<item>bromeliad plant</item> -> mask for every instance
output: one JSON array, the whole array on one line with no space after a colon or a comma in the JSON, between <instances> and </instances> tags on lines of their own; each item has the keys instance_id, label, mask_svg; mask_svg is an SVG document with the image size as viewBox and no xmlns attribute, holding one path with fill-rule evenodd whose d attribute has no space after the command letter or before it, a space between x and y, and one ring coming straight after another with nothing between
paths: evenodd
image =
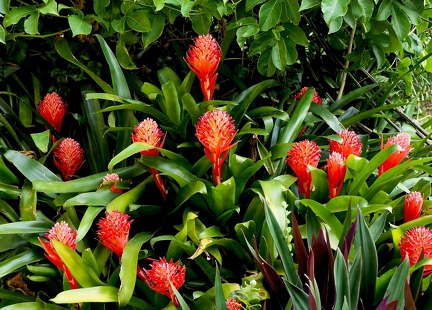
<instances>
[{"instance_id":1,"label":"bromeliad plant","mask_svg":"<svg viewBox=\"0 0 432 310\"><path fill-rule=\"evenodd\" d=\"M379 105L370 110L361 108L378 95L372 87L359 88L333 102L320 98L312 87L288 90L275 80L263 80L249 87L239 87L227 100L217 89L222 83L217 72L222 56L222 51L212 34L198 37L180 59L187 72L175 71L167 66L157 71L155 79L141 81L135 76L124 73L106 40L100 34L96 37L110 69L112 87L75 59L61 35L55 43L63 57L89 74L95 85L82 87L82 104L69 114L65 105L52 104L49 113L41 108L30 109L38 121L35 125L40 132L31 132L22 151L33 150L34 156L14 150L4 142L0 164L1 211L0 235L2 239L0 273L9 288L18 274L22 293L4 288L0 289L1 306L8 310L22 307L62 309L68 308L97 309L107 303L131 309L377 309L428 308L432 290L430 268L431 264L429 198L431 194L428 140L411 132L398 133L380 125L378 135L360 134L362 121L381 122L381 114L396 105ZM19 135L26 135L25 129L6 124L15 145L21 146ZM72 126L58 125L69 116ZM82 135L72 129L81 126Z\"/></svg>"}]
</instances>

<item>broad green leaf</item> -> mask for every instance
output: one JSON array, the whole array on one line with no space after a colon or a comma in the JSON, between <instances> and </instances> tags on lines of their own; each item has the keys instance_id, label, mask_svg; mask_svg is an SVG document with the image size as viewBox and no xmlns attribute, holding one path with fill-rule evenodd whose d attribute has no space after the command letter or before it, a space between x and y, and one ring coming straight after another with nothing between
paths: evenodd
<instances>
[{"instance_id":1,"label":"broad green leaf","mask_svg":"<svg viewBox=\"0 0 432 310\"><path fill-rule=\"evenodd\" d=\"M30 310L63 310L68 309L63 307L55 305L37 301L33 302L23 302L10 305L1 308L4 310L23 310L21 309ZM21 295L25 296L27 296L21 293L20 293Z\"/></svg>"},{"instance_id":2,"label":"broad green leaf","mask_svg":"<svg viewBox=\"0 0 432 310\"><path fill-rule=\"evenodd\" d=\"M302 204L310 208L316 216L318 216L322 221L328 225L335 235L339 238L341 237L343 229L343 226L337 217L324 206L324 205L317 202L313 200L307 199L303 199L298 201L298 203Z\"/></svg>"},{"instance_id":3,"label":"broad green leaf","mask_svg":"<svg viewBox=\"0 0 432 310\"><path fill-rule=\"evenodd\" d=\"M361 212L359 210L358 215L358 224L355 238L354 247L356 252L360 251L363 263L362 265L360 285L360 297L364 302L365 307L369 308L373 307L376 283L378 272L378 259L375 244L369 231L369 229Z\"/></svg>"},{"instance_id":4,"label":"broad green leaf","mask_svg":"<svg viewBox=\"0 0 432 310\"><path fill-rule=\"evenodd\" d=\"M204 195L207 194L207 190L205 185L203 182L199 181L193 181L188 183L177 191L175 198L175 204L178 208L180 206L188 200L195 194L200 193Z\"/></svg>"},{"instance_id":5,"label":"broad green leaf","mask_svg":"<svg viewBox=\"0 0 432 310\"><path fill-rule=\"evenodd\" d=\"M4 153L5 158L9 160L26 178L32 182L37 180L50 181L61 181L61 179L47 168L35 160L21 153L16 151L9 150Z\"/></svg>"},{"instance_id":6,"label":"broad green leaf","mask_svg":"<svg viewBox=\"0 0 432 310\"><path fill-rule=\"evenodd\" d=\"M65 244L56 240L50 240L60 258L70 271L79 284L84 288L96 286L101 286L105 285L97 276L91 267L84 263L81 257L73 250Z\"/></svg>"},{"instance_id":7,"label":"broad green leaf","mask_svg":"<svg viewBox=\"0 0 432 310\"><path fill-rule=\"evenodd\" d=\"M286 65L287 65L287 48L285 45L285 40L282 39L275 41L275 45L273 45L271 54L271 58L276 68L280 70L284 70Z\"/></svg>"},{"instance_id":8,"label":"broad green leaf","mask_svg":"<svg viewBox=\"0 0 432 310\"><path fill-rule=\"evenodd\" d=\"M329 33L337 32L342 24L342 17L347 13L348 9L349 0L322 0L321 5L323 16L325 21L329 27Z\"/></svg>"},{"instance_id":9,"label":"broad green leaf","mask_svg":"<svg viewBox=\"0 0 432 310\"><path fill-rule=\"evenodd\" d=\"M132 12L128 12L126 16L126 22L129 27L133 30L139 32L148 32L151 30L151 26L145 10L136 10Z\"/></svg>"},{"instance_id":10,"label":"broad green leaf","mask_svg":"<svg viewBox=\"0 0 432 310\"><path fill-rule=\"evenodd\" d=\"M51 131L47 130L40 133L36 133L32 134L31 135L32 138L39 150L40 150L44 153L47 153L48 151L49 144L50 140L50 132Z\"/></svg>"},{"instance_id":11,"label":"broad green leaf","mask_svg":"<svg viewBox=\"0 0 432 310\"><path fill-rule=\"evenodd\" d=\"M10 289L0 288L0 299L5 300L9 300L18 302L22 305L25 302L30 302L34 301L34 297L27 295L26 295L19 291L14 291ZM14 308L17 309L17 307ZM33 308L28 308L31 309Z\"/></svg>"},{"instance_id":12,"label":"broad green leaf","mask_svg":"<svg viewBox=\"0 0 432 310\"><path fill-rule=\"evenodd\" d=\"M262 31L267 31L278 24L280 21L281 14L282 10L282 6L281 1L277 0L270 0L262 5L260 8L259 13L259 24Z\"/></svg>"},{"instance_id":13,"label":"broad green leaf","mask_svg":"<svg viewBox=\"0 0 432 310\"><path fill-rule=\"evenodd\" d=\"M282 5L283 4L285 8L285 12L288 17L293 23L294 25L298 25L301 17L300 12L299 2L296 0L288 0L285 2L286 1L282 1Z\"/></svg>"},{"instance_id":14,"label":"broad green leaf","mask_svg":"<svg viewBox=\"0 0 432 310\"><path fill-rule=\"evenodd\" d=\"M22 222L18 222L2 224L0 226L0 235L15 234L37 233L38 234L47 232L48 230L52 228L53 223L51 222L33 221L26 221Z\"/></svg>"},{"instance_id":15,"label":"broad green leaf","mask_svg":"<svg viewBox=\"0 0 432 310\"><path fill-rule=\"evenodd\" d=\"M92 26L87 19L80 17L82 16L76 15L72 15L68 17L68 19L69 25L72 31L72 35L75 36L81 34L85 35L89 35L90 34L92 30Z\"/></svg>"},{"instance_id":16,"label":"broad green leaf","mask_svg":"<svg viewBox=\"0 0 432 310\"><path fill-rule=\"evenodd\" d=\"M167 109L166 113L169 118L174 124L178 126L180 123L182 115L181 110L180 104L176 87L172 81L168 81L168 82L163 84L162 87L162 91L164 95L166 108Z\"/></svg>"},{"instance_id":17,"label":"broad green leaf","mask_svg":"<svg viewBox=\"0 0 432 310\"><path fill-rule=\"evenodd\" d=\"M98 207L88 207L83 216L80 222L77 232L77 237L76 241L78 242L82 240L93 225L93 221L104 208Z\"/></svg>"},{"instance_id":18,"label":"broad green leaf","mask_svg":"<svg viewBox=\"0 0 432 310\"><path fill-rule=\"evenodd\" d=\"M397 6L393 4L391 8L391 13L392 17L391 19L391 23L396 34L400 41L403 41L407 36L410 30L410 29L411 24L407 16L404 11L400 10Z\"/></svg>"},{"instance_id":19,"label":"broad green leaf","mask_svg":"<svg viewBox=\"0 0 432 310\"><path fill-rule=\"evenodd\" d=\"M109 190L102 190L104 191L99 191L87 193L82 193L75 196L69 199L64 203L63 208L67 208L75 206L107 206L114 199L120 195L119 193L112 192Z\"/></svg>"},{"instance_id":20,"label":"broad green leaf","mask_svg":"<svg viewBox=\"0 0 432 310\"><path fill-rule=\"evenodd\" d=\"M356 309L358 304L360 289L359 281L361 281L362 259L361 252L357 252L350 269L349 274L349 281L350 297L351 301L349 310L350 309Z\"/></svg>"},{"instance_id":21,"label":"broad green leaf","mask_svg":"<svg viewBox=\"0 0 432 310\"><path fill-rule=\"evenodd\" d=\"M404 290L406 281L409 279L410 273L410 266L409 261L406 257L402 263L396 271L392 277L389 283L386 291L384 295L386 298L388 295L388 303L394 300L398 300L398 304L397 309L400 310L404 309Z\"/></svg>"},{"instance_id":22,"label":"broad green leaf","mask_svg":"<svg viewBox=\"0 0 432 310\"><path fill-rule=\"evenodd\" d=\"M110 202L106 207L107 212L111 212L117 210L124 213L127 212L129 205L134 203L140 198L142 193L149 183L153 181L153 178L150 176L143 181L135 187L127 192L120 195Z\"/></svg>"},{"instance_id":23,"label":"broad green leaf","mask_svg":"<svg viewBox=\"0 0 432 310\"><path fill-rule=\"evenodd\" d=\"M267 204L277 220L279 227L281 231L285 231L287 224L287 206L284 193L287 190L279 180L267 180L269 181L260 180L259 183L262 189L263 195L260 199Z\"/></svg>"},{"instance_id":24,"label":"broad green leaf","mask_svg":"<svg viewBox=\"0 0 432 310\"><path fill-rule=\"evenodd\" d=\"M292 283L291 282L284 279L287 289L292 299L292 302L296 310L310 310L308 301L309 297L308 296L299 286Z\"/></svg>"},{"instance_id":25,"label":"broad green leaf","mask_svg":"<svg viewBox=\"0 0 432 310\"><path fill-rule=\"evenodd\" d=\"M129 240L124 249L121 259L121 264L120 275L121 283L119 291L118 300L120 307L124 306L128 304L134 292L137 275L137 267L142 268L138 266L138 255L141 248L143 244L151 239L152 234L145 232L141 232L136 235L131 239Z\"/></svg>"},{"instance_id":26,"label":"broad green leaf","mask_svg":"<svg viewBox=\"0 0 432 310\"><path fill-rule=\"evenodd\" d=\"M309 41L306 36L305 32L300 27L290 23L284 23L283 26L285 28L284 35L285 35L291 40L298 45L307 46L309 45Z\"/></svg>"},{"instance_id":27,"label":"broad green leaf","mask_svg":"<svg viewBox=\"0 0 432 310\"><path fill-rule=\"evenodd\" d=\"M161 35L164 29L165 23L165 17L162 15L155 15L157 14L148 16L149 18L150 23L151 27L150 31L146 33L143 33L142 36L143 48L145 49L152 43L158 39Z\"/></svg>"},{"instance_id":28,"label":"broad green leaf","mask_svg":"<svg viewBox=\"0 0 432 310\"><path fill-rule=\"evenodd\" d=\"M31 35L34 35L39 34L38 29L39 16L39 12L32 12L28 18L24 21L24 28L25 32Z\"/></svg>"},{"instance_id":29,"label":"broad green leaf","mask_svg":"<svg viewBox=\"0 0 432 310\"><path fill-rule=\"evenodd\" d=\"M120 178L125 179L132 178L143 174L145 171L142 167L136 166L130 166L126 167L91 175L77 179L65 182L59 181L32 181L33 189L40 192L57 193L80 193L86 192L93 191L99 188L102 183L104 177L109 173L114 173L118 174Z\"/></svg>"},{"instance_id":30,"label":"broad green leaf","mask_svg":"<svg viewBox=\"0 0 432 310\"><path fill-rule=\"evenodd\" d=\"M344 300L349 303L347 304L351 304L350 299L349 283L348 274L348 269L342 253L338 247L337 249L334 264L334 274L335 284L336 298L334 308L337 309L343 309Z\"/></svg>"},{"instance_id":31,"label":"broad green leaf","mask_svg":"<svg viewBox=\"0 0 432 310\"><path fill-rule=\"evenodd\" d=\"M204 35L208 33L209 33L210 28L211 24L211 21L205 14L201 13L200 14L192 15L190 18L192 23L192 27L195 32L200 35Z\"/></svg>"},{"instance_id":32,"label":"broad green leaf","mask_svg":"<svg viewBox=\"0 0 432 310\"><path fill-rule=\"evenodd\" d=\"M76 65L90 76L98 85L106 93L110 93L110 94L114 93L113 89L105 82L91 70L87 68L84 64L77 60L70 50L67 40L60 36L57 36L55 42L55 47L58 54L65 59L72 63Z\"/></svg>"},{"instance_id":33,"label":"broad green leaf","mask_svg":"<svg viewBox=\"0 0 432 310\"><path fill-rule=\"evenodd\" d=\"M255 7L257 5L265 2L265 0L247 0L246 3L246 11L248 11Z\"/></svg>"},{"instance_id":34,"label":"broad green leaf","mask_svg":"<svg viewBox=\"0 0 432 310\"><path fill-rule=\"evenodd\" d=\"M273 75L276 71L276 67L272 59L272 49L267 49L260 55L257 66L259 73L265 76L269 77Z\"/></svg>"},{"instance_id":35,"label":"broad green leaf","mask_svg":"<svg viewBox=\"0 0 432 310\"><path fill-rule=\"evenodd\" d=\"M3 26L7 28L8 27L12 25L16 24L23 18L27 17L28 15L36 13L36 9L35 6L28 5L24 5L22 6L16 7L11 9L5 16L3 22Z\"/></svg>"},{"instance_id":36,"label":"broad green leaf","mask_svg":"<svg viewBox=\"0 0 432 310\"><path fill-rule=\"evenodd\" d=\"M129 70L137 69L134 62L132 60L126 47L124 42L120 39L119 39L116 45L116 56L118 61L122 68Z\"/></svg>"},{"instance_id":37,"label":"broad green leaf","mask_svg":"<svg viewBox=\"0 0 432 310\"><path fill-rule=\"evenodd\" d=\"M0 262L0 277L2 278L10 274L15 272L19 269L27 265L43 259L44 257L42 254L34 252L28 249L27 250L6 258ZM0 225L0 227L2 226L4 225Z\"/></svg>"},{"instance_id":38,"label":"broad green leaf","mask_svg":"<svg viewBox=\"0 0 432 310\"><path fill-rule=\"evenodd\" d=\"M16 185L20 184L21 181L19 179L7 166L4 161L2 156L0 156L0 182L1 182L12 185Z\"/></svg>"},{"instance_id":39,"label":"broad green leaf","mask_svg":"<svg viewBox=\"0 0 432 310\"><path fill-rule=\"evenodd\" d=\"M236 186L235 181L233 177L227 180L222 182L215 187L212 187L211 194L214 200L214 205L212 206L212 210L216 217L220 216L225 212L229 210L233 210L237 207L235 203L235 194Z\"/></svg>"},{"instance_id":40,"label":"broad green leaf","mask_svg":"<svg viewBox=\"0 0 432 310\"><path fill-rule=\"evenodd\" d=\"M227 310L227 308L223 290L221 281L219 268L217 264L216 263L215 283L215 299L216 309L221 310Z\"/></svg>"},{"instance_id":41,"label":"broad green leaf","mask_svg":"<svg viewBox=\"0 0 432 310\"><path fill-rule=\"evenodd\" d=\"M316 7L320 5L320 0L302 0L301 3L301 7L300 5L299 11L302 11Z\"/></svg>"},{"instance_id":42,"label":"broad green leaf","mask_svg":"<svg viewBox=\"0 0 432 310\"><path fill-rule=\"evenodd\" d=\"M20 202L20 217L22 221L32 221L37 220L36 210L37 206L37 192L33 190L30 182L26 181L23 186L22 188L22 192Z\"/></svg>"},{"instance_id":43,"label":"broad green leaf","mask_svg":"<svg viewBox=\"0 0 432 310\"><path fill-rule=\"evenodd\" d=\"M375 17L376 20L380 21L385 20L389 17L392 12L392 1L390 0L383 0L379 6L378 11Z\"/></svg>"},{"instance_id":44,"label":"broad green leaf","mask_svg":"<svg viewBox=\"0 0 432 310\"><path fill-rule=\"evenodd\" d=\"M315 104L317 103L312 103L310 107L310 111L316 115L321 117L334 132L339 132L345 129L344 127L339 121L334 114L321 105Z\"/></svg>"},{"instance_id":45,"label":"broad green leaf","mask_svg":"<svg viewBox=\"0 0 432 310\"><path fill-rule=\"evenodd\" d=\"M377 154L370 160L359 174L355 178L351 184L348 191L348 195L357 195L361 187L375 170L386 160L387 160L389 156L399 150L401 147L396 144L385 148Z\"/></svg>"}]
</instances>

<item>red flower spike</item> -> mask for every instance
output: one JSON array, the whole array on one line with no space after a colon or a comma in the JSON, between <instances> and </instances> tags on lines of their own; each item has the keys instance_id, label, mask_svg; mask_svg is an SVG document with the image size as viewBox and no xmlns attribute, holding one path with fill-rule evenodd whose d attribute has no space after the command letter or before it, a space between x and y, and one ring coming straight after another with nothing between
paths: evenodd
<instances>
[{"instance_id":1,"label":"red flower spike","mask_svg":"<svg viewBox=\"0 0 432 310\"><path fill-rule=\"evenodd\" d=\"M61 142L53 152L54 156L54 163L61 172L63 180L67 181L71 179L75 172L80 169L84 162L84 151L78 142L71 138L66 138Z\"/></svg>"},{"instance_id":2,"label":"red flower spike","mask_svg":"<svg viewBox=\"0 0 432 310\"><path fill-rule=\"evenodd\" d=\"M301 99L306 92L309 88L307 87L303 87L299 92L293 95L292 94L292 98L297 99ZM314 88L314 95L312 101L312 102L317 104L322 105L322 100L317 91Z\"/></svg>"},{"instance_id":3,"label":"red flower spike","mask_svg":"<svg viewBox=\"0 0 432 310\"><path fill-rule=\"evenodd\" d=\"M124 191L123 189L117 188L115 186L115 182L119 181L123 181L122 180L116 173L111 173L113 174L106 174L104 178L103 179L101 186L109 184L111 184L111 192L119 193L123 193Z\"/></svg>"},{"instance_id":4,"label":"red flower spike","mask_svg":"<svg viewBox=\"0 0 432 310\"><path fill-rule=\"evenodd\" d=\"M70 248L75 251L76 249L76 242L77 234L75 230L71 227L64 221L55 224L48 232L44 237L49 241L44 241L40 238L38 238L44 249L46 253L45 255L53 264L64 272L67 279L72 289L78 288L78 284L76 280L72 275L70 271L59 256L56 251L51 241L54 240L58 241L66 245Z\"/></svg>"},{"instance_id":5,"label":"red flower spike","mask_svg":"<svg viewBox=\"0 0 432 310\"><path fill-rule=\"evenodd\" d=\"M235 298L230 298L226 300L226 305L228 310L242 310L244 309L243 304L242 302Z\"/></svg>"},{"instance_id":6,"label":"red flower spike","mask_svg":"<svg viewBox=\"0 0 432 310\"><path fill-rule=\"evenodd\" d=\"M156 121L150 118L148 118L136 125L132 134L132 142L145 142L157 148L162 148L165 140L165 136L159 127ZM150 168L153 178L162 195L164 200L168 199L167 198L167 190L164 182L158 170ZM158 156L160 152L156 149L151 149L140 152L144 155L151 155Z\"/></svg>"},{"instance_id":7,"label":"red flower spike","mask_svg":"<svg viewBox=\"0 0 432 310\"><path fill-rule=\"evenodd\" d=\"M165 256L159 260L153 261L151 270L143 270L145 279L145 281L149 286L153 290L170 298L176 308L179 304L178 301L171 287L170 281L178 291L185 281L186 267L187 266L181 265L177 262L173 263L172 258L169 263L167 262Z\"/></svg>"},{"instance_id":8,"label":"red flower spike","mask_svg":"<svg viewBox=\"0 0 432 310\"><path fill-rule=\"evenodd\" d=\"M231 144L237 132L235 128L233 119L227 112L217 109L215 110L206 112L205 114L201 116L196 126L196 135L198 139L205 148L205 153L213 164L213 177L216 185L220 184L222 177L222 165L225 160L229 150L237 144Z\"/></svg>"},{"instance_id":9,"label":"red flower spike","mask_svg":"<svg viewBox=\"0 0 432 310\"><path fill-rule=\"evenodd\" d=\"M411 229L406 232L404 237L402 237L399 244L401 256L402 256L403 260L407 254L408 255L410 266L412 266L417 263L422 252L423 251L424 258L432 258L432 230L423 226L419 226ZM424 265L424 271L423 276L427 276L428 274L432 273L432 265Z\"/></svg>"},{"instance_id":10,"label":"red flower spike","mask_svg":"<svg viewBox=\"0 0 432 310\"><path fill-rule=\"evenodd\" d=\"M45 96L38 106L37 109L40 115L58 132L60 132L63 119L66 113L67 106L62 99L57 93L53 92L54 93L46 94ZM54 137L51 138L55 141Z\"/></svg>"},{"instance_id":11,"label":"red flower spike","mask_svg":"<svg viewBox=\"0 0 432 310\"><path fill-rule=\"evenodd\" d=\"M423 197L422 197L421 193L414 191L406 195L404 203L404 222L408 222L415 219L419 218L421 213L423 201Z\"/></svg>"},{"instance_id":12,"label":"red flower spike","mask_svg":"<svg viewBox=\"0 0 432 310\"><path fill-rule=\"evenodd\" d=\"M402 151L398 151L389 156L389 157L378 169L378 174L379 176L388 170L394 167L400 163L408 154L411 150L410 143L410 135L406 133L399 133L399 134L388 139L387 143L383 147L381 144L381 150L392 145L397 144L402 148Z\"/></svg>"},{"instance_id":13,"label":"red flower spike","mask_svg":"<svg viewBox=\"0 0 432 310\"><path fill-rule=\"evenodd\" d=\"M356 156L360 156L362 152L362 144L359 137L354 131L344 130L337 133L343 140L341 144L338 141L332 140L329 141L330 149L329 147L330 153L337 152L341 154L344 160L351 154L353 154Z\"/></svg>"},{"instance_id":14,"label":"red flower spike","mask_svg":"<svg viewBox=\"0 0 432 310\"><path fill-rule=\"evenodd\" d=\"M185 60L190 69L196 74L200 82L201 89L205 100L211 100L213 96L217 75L216 71L220 62L222 55L221 48L215 39L209 34L205 35L201 35L194 40L194 45L191 45L186 55Z\"/></svg>"},{"instance_id":15,"label":"red flower spike","mask_svg":"<svg viewBox=\"0 0 432 310\"><path fill-rule=\"evenodd\" d=\"M312 177L310 171L308 171L308 165L315 167L317 167L320 157L321 151L319 147L315 142L307 140L302 140L304 141L294 143L289 152L288 153L287 163L291 168L294 172L298 179L299 194L304 194L306 199L310 197L310 193L312 182Z\"/></svg>"},{"instance_id":16,"label":"red flower spike","mask_svg":"<svg viewBox=\"0 0 432 310\"><path fill-rule=\"evenodd\" d=\"M96 231L102 245L108 248L116 254L120 258L122 255L124 248L128 241L129 237L129 233L131 224L134 220L129 220L129 215L115 210L110 213L106 212L105 217L100 219L97 225L100 230Z\"/></svg>"},{"instance_id":17,"label":"red flower spike","mask_svg":"<svg viewBox=\"0 0 432 310\"><path fill-rule=\"evenodd\" d=\"M330 198L333 198L337 196L341 190L344 182L346 171L345 161L341 154L337 152L334 152L329 155L327 162L327 169L329 186L329 190Z\"/></svg>"}]
</instances>

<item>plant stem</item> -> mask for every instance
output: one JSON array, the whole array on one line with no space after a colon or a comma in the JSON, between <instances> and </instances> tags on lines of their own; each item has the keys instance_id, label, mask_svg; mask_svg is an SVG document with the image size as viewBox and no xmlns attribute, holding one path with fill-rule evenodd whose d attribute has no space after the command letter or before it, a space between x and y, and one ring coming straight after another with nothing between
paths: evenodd
<instances>
[{"instance_id":1,"label":"plant stem","mask_svg":"<svg viewBox=\"0 0 432 310\"><path fill-rule=\"evenodd\" d=\"M346 70L349 66L349 62L348 58L345 62L343 75L342 76L341 86L340 87L336 101L342 97L346 82L347 76L347 72ZM347 52L347 55L349 55L352 51L353 44L355 35L356 27L356 20L355 22L351 32L349 44Z\"/></svg>"}]
</instances>

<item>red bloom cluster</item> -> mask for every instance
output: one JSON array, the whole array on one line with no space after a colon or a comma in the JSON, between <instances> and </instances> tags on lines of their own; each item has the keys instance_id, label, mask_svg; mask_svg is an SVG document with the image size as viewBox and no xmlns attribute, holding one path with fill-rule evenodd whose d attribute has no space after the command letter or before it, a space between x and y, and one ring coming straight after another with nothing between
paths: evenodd
<instances>
[{"instance_id":1,"label":"red bloom cluster","mask_svg":"<svg viewBox=\"0 0 432 310\"><path fill-rule=\"evenodd\" d=\"M242 310L244 309L243 304L242 302L235 298L230 298L226 300L226 305L228 310Z\"/></svg>"},{"instance_id":2,"label":"red bloom cluster","mask_svg":"<svg viewBox=\"0 0 432 310\"><path fill-rule=\"evenodd\" d=\"M205 100L211 100L213 96L217 75L216 71L221 60L222 54L219 44L216 41L210 34L205 35L201 35L194 40L194 45L191 45L186 55L185 60L190 69L195 73L200 81L201 89Z\"/></svg>"},{"instance_id":3,"label":"red bloom cluster","mask_svg":"<svg viewBox=\"0 0 432 310\"><path fill-rule=\"evenodd\" d=\"M231 144L237 132L235 128L233 119L227 112L217 109L215 110L206 112L205 114L201 116L196 126L196 135L198 139L205 148L205 153L213 164L213 173L214 181L216 185L220 183L222 179L222 165L229 151L235 144Z\"/></svg>"},{"instance_id":4,"label":"red bloom cluster","mask_svg":"<svg viewBox=\"0 0 432 310\"><path fill-rule=\"evenodd\" d=\"M362 151L362 145L359 137L354 131L344 130L337 133L342 139L341 143L337 141L333 140L329 140L330 148L329 146L330 153L329 157L327 161L327 168L329 183L329 188L330 198L334 198L338 195L342 188L346 172L346 168L345 163L348 156L352 154L356 156L360 155Z\"/></svg>"},{"instance_id":5,"label":"red bloom cluster","mask_svg":"<svg viewBox=\"0 0 432 310\"><path fill-rule=\"evenodd\" d=\"M154 149L146 150L142 151L141 154L146 155L150 155L159 156L159 151L155 148L162 148L165 140L165 136L159 127L156 121L150 118L148 118L136 125L132 134L132 142L144 142L149 144L155 147ZM168 199L167 198L167 190L164 181L160 175L160 172L156 169L150 168L153 178L157 186L161 193L164 200Z\"/></svg>"},{"instance_id":6,"label":"red bloom cluster","mask_svg":"<svg viewBox=\"0 0 432 310\"><path fill-rule=\"evenodd\" d=\"M60 142L60 143L53 152L54 156L54 163L61 172L64 181L70 180L77 170L80 169L84 162L84 151L81 146L78 142L71 138L67 138Z\"/></svg>"},{"instance_id":7,"label":"red bloom cluster","mask_svg":"<svg viewBox=\"0 0 432 310\"><path fill-rule=\"evenodd\" d=\"M294 172L298 179L299 194L303 194L306 198L310 198L310 192L312 184L312 178L311 173L308 168L309 165L313 167L317 167L320 157L321 151L319 147L315 142L307 140L302 140L304 141L294 143L292 147L288 153L287 162L288 164Z\"/></svg>"},{"instance_id":8,"label":"red bloom cluster","mask_svg":"<svg viewBox=\"0 0 432 310\"><path fill-rule=\"evenodd\" d=\"M119 193L123 193L124 191L124 190L115 186L115 182L122 181L122 179L115 173L111 173L113 174L106 174L104 178L103 179L101 186L102 188L102 186L111 184L111 192Z\"/></svg>"},{"instance_id":9,"label":"red bloom cluster","mask_svg":"<svg viewBox=\"0 0 432 310\"><path fill-rule=\"evenodd\" d=\"M76 280L68 268L57 253L53 245L52 240L58 241L66 245L70 248L75 251L76 249L76 242L77 234L75 230L71 227L64 221L55 224L48 232L44 237L49 241L44 241L40 238L38 238L44 249L46 253L45 255L53 264L64 272L67 279L72 289L78 288L78 284Z\"/></svg>"},{"instance_id":10,"label":"red bloom cluster","mask_svg":"<svg viewBox=\"0 0 432 310\"><path fill-rule=\"evenodd\" d=\"M382 175L383 173L399 164L408 154L411 150L410 143L410 135L406 133L399 133L399 134L388 139L385 145L381 145L381 150L385 149L385 148L395 144L399 145L402 149L401 151L397 151L391 155L389 157L378 169L378 176Z\"/></svg>"},{"instance_id":11,"label":"red bloom cluster","mask_svg":"<svg viewBox=\"0 0 432 310\"><path fill-rule=\"evenodd\" d=\"M167 263L165 256L159 260L155 260L152 264L152 268L148 270L143 270L145 281L149 286L153 290L170 298L174 305L177 306L179 305L178 301L171 287L171 283L178 291L185 281L186 266L178 264L180 263L178 262L173 263L172 259Z\"/></svg>"},{"instance_id":12,"label":"red bloom cluster","mask_svg":"<svg viewBox=\"0 0 432 310\"><path fill-rule=\"evenodd\" d=\"M299 92L293 95L292 94L292 98L297 99L301 99L306 92L309 88L310 87L303 87ZM322 105L322 99L319 95L317 91L314 88L314 95L312 101L312 102L317 104Z\"/></svg>"},{"instance_id":13,"label":"red bloom cluster","mask_svg":"<svg viewBox=\"0 0 432 310\"><path fill-rule=\"evenodd\" d=\"M38 106L37 109L40 115L59 133L61 129L62 122L66 113L67 108L67 104L65 104L62 98L55 92L46 95L45 96ZM52 140L55 141L57 140L51 135Z\"/></svg>"},{"instance_id":14,"label":"red bloom cluster","mask_svg":"<svg viewBox=\"0 0 432 310\"><path fill-rule=\"evenodd\" d=\"M106 213L104 218L101 218L97 224L98 228L97 234L100 240L101 244L108 248L115 253L118 257L122 256L124 248L129 240L129 233L131 224L134 220L129 220L129 215L115 210L110 213Z\"/></svg>"},{"instance_id":15,"label":"red bloom cluster","mask_svg":"<svg viewBox=\"0 0 432 310\"><path fill-rule=\"evenodd\" d=\"M403 259L408 255L410 266L412 266L417 263L419 259L422 252L424 258L432 258L432 230L425 227L421 226L419 227L415 227L411 229L406 232L404 237L402 237L399 244L400 250L401 255ZM432 265L425 265L424 268L424 277L432 272Z\"/></svg>"},{"instance_id":16,"label":"red bloom cluster","mask_svg":"<svg viewBox=\"0 0 432 310\"><path fill-rule=\"evenodd\" d=\"M416 219L420 216L422 208L423 202L423 198L421 194L421 193L414 191L406 195L404 203L404 222L408 222L412 220Z\"/></svg>"}]
</instances>

